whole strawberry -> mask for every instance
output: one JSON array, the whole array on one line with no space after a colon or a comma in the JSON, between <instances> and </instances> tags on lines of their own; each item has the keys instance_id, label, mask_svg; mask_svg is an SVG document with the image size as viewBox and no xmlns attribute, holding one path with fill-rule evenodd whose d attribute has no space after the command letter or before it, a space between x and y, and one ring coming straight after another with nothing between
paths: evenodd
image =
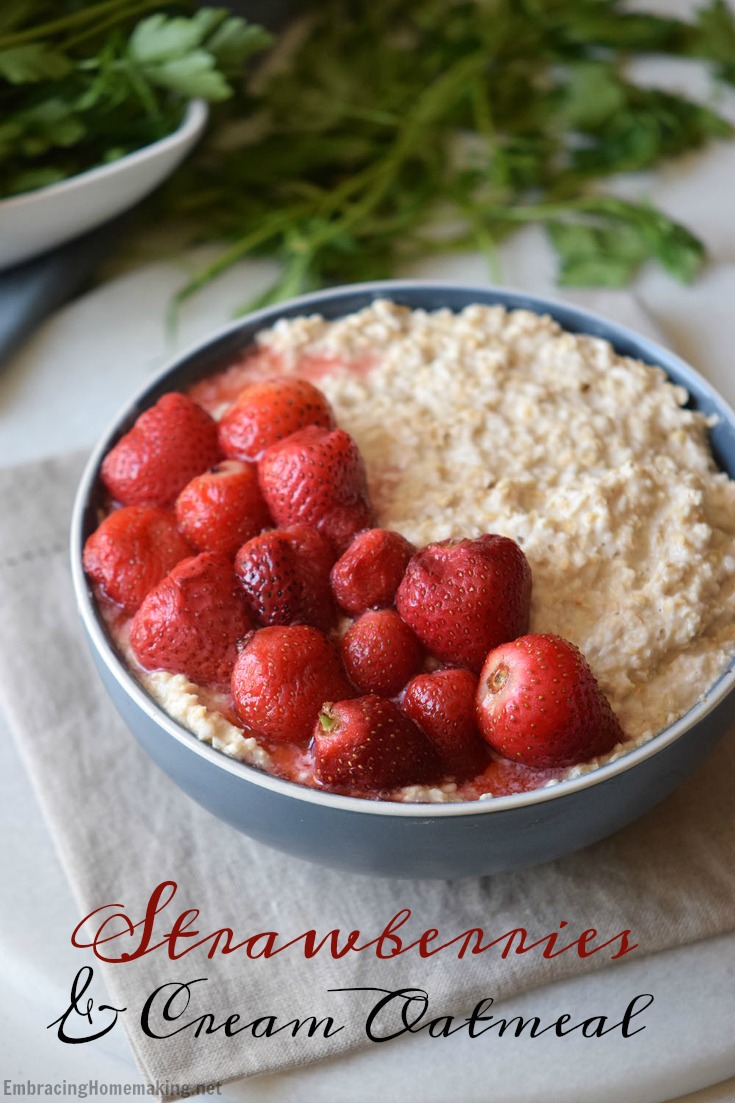
<instances>
[{"instance_id":1,"label":"whole strawberry","mask_svg":"<svg viewBox=\"0 0 735 1103\"><path fill-rule=\"evenodd\" d=\"M328 632L336 621L336 609L330 589L329 576L334 554L330 542L314 528L304 525L295 525L288 528L269 531L251 539L240 548L235 559L235 573L242 587L245 603L254 619L262 626L277 625L308 624Z\"/></svg>"},{"instance_id":2,"label":"whole strawberry","mask_svg":"<svg viewBox=\"0 0 735 1103\"><path fill-rule=\"evenodd\" d=\"M353 693L334 648L323 634L313 627L299 625L267 627L254 632L237 658L231 680L232 695L237 713L248 728L275 741L303 743L309 739L320 710L326 702L351 697Z\"/></svg>"},{"instance_id":3,"label":"whole strawberry","mask_svg":"<svg viewBox=\"0 0 735 1103\"><path fill-rule=\"evenodd\" d=\"M282 377L255 383L244 389L219 423L219 437L221 446L226 456L239 460L257 460L264 450L276 442L310 425L331 429L335 426L334 415L326 397L308 381L296 378Z\"/></svg>"},{"instance_id":4,"label":"whole strawberry","mask_svg":"<svg viewBox=\"0 0 735 1103\"><path fill-rule=\"evenodd\" d=\"M101 588L105 595L129 614L133 614L151 589L160 582L179 561L193 554L193 548L177 529L175 516L169 511L152 507L130 506L114 511L106 517L85 543L83 561L85 571Z\"/></svg>"},{"instance_id":5,"label":"whole strawberry","mask_svg":"<svg viewBox=\"0 0 735 1103\"><path fill-rule=\"evenodd\" d=\"M273 445L264 452L258 463L259 479L264 498L277 525L283 527L299 523L314 526L327 537L338 552L343 551L358 531L371 525L374 518L368 495L365 467L355 441L341 429L331 431L312 425Z\"/></svg>"},{"instance_id":6,"label":"whole strawberry","mask_svg":"<svg viewBox=\"0 0 735 1103\"><path fill-rule=\"evenodd\" d=\"M240 546L270 524L270 515L261 494L255 465L228 460L219 463L190 481L176 500L175 511L178 524L182 532L198 550L218 552L232 558Z\"/></svg>"},{"instance_id":7,"label":"whole strawberry","mask_svg":"<svg viewBox=\"0 0 735 1103\"><path fill-rule=\"evenodd\" d=\"M477 716L481 733L489 744L506 757L534 767L564 767L605 754L625 738L621 726L581 652L571 643L554 634L525 635L491 651L481 671L477 693Z\"/></svg>"},{"instance_id":8,"label":"whole strawberry","mask_svg":"<svg viewBox=\"0 0 735 1103\"><path fill-rule=\"evenodd\" d=\"M426 546L412 557L397 591L396 606L400 614L413 630L429 652L447 664L461 666L478 674L489 650L528 631L531 590L531 570L524 553L513 540L499 535L487 534L474 539L450 540Z\"/></svg>"},{"instance_id":9,"label":"whole strawberry","mask_svg":"<svg viewBox=\"0 0 735 1103\"><path fill-rule=\"evenodd\" d=\"M362 693L372 693L390 697L399 693L410 679L421 667L423 659L423 649L413 632L393 609L368 610L350 626L341 641L340 647L343 664L350 679Z\"/></svg>"},{"instance_id":10,"label":"whole strawberry","mask_svg":"<svg viewBox=\"0 0 735 1103\"><path fill-rule=\"evenodd\" d=\"M131 622L130 640L134 653L144 668L184 674L196 682L214 686L227 685L236 658L238 642L251 630L252 625L238 591L231 564L228 559L216 553L207 552L182 561L148 594Z\"/></svg>"},{"instance_id":11,"label":"whole strawberry","mask_svg":"<svg viewBox=\"0 0 735 1103\"><path fill-rule=\"evenodd\" d=\"M102 480L114 499L124 505L172 506L177 496L191 479L216 463L220 456L216 423L206 412L181 393L171 392L162 396L154 406L141 414L130 431L121 438L104 459L101 470Z\"/></svg>"},{"instance_id":12,"label":"whole strawberry","mask_svg":"<svg viewBox=\"0 0 735 1103\"><path fill-rule=\"evenodd\" d=\"M314 728L313 756L315 777L325 787L377 791L413 784L430 784L442 776L441 764L429 741L393 701L375 695L369 695L353 700L339 701L323 709Z\"/></svg>"},{"instance_id":13,"label":"whole strawberry","mask_svg":"<svg viewBox=\"0 0 735 1103\"><path fill-rule=\"evenodd\" d=\"M461 780L480 774L488 762L488 749L479 732L475 714L475 702L478 680L471 672L458 668L445 668L432 673L418 674L407 686L401 704L403 710L422 730L441 758L445 773Z\"/></svg>"},{"instance_id":14,"label":"whole strawberry","mask_svg":"<svg viewBox=\"0 0 735 1103\"><path fill-rule=\"evenodd\" d=\"M347 612L355 616L370 608L388 607L393 605L397 589L411 557L416 551L415 547L398 532L376 528L359 533L332 569L331 582L333 593L339 604Z\"/></svg>"}]
</instances>

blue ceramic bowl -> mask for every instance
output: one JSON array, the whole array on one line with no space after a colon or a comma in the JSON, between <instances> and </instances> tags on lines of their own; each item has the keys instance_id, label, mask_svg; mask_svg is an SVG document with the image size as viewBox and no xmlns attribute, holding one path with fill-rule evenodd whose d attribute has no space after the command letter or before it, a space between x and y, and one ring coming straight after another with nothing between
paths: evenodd
<instances>
[{"instance_id":1,"label":"blue ceramic bowl","mask_svg":"<svg viewBox=\"0 0 735 1103\"><path fill-rule=\"evenodd\" d=\"M282 318L317 312L330 319L358 311L377 298L389 298L413 308L460 310L474 301L550 314L564 329L608 339L619 353L661 366L673 381L687 388L692 406L718 418L710 437L718 464L735 478L735 414L707 382L675 355L627 329L578 308L513 291L414 281L388 281L323 291L254 313L221 331L205 343L179 357L128 404L92 455L80 484L72 524L72 568L78 606L99 673L116 707L143 748L183 790L221 819L262 842L309 860L353 871L411 878L451 878L486 874L546 862L596 842L632 822L672 792L710 752L735 716L735 671L730 667L691 712L646 744L598 770L545 789L478 802L430 805L404 804L359 799L310 789L266 774L214 750L167 716L130 674L108 638L81 565L84 541L95 528L104 493L99 476L102 458L139 415L166 391L184 388L227 363L262 330Z\"/></svg>"}]
</instances>

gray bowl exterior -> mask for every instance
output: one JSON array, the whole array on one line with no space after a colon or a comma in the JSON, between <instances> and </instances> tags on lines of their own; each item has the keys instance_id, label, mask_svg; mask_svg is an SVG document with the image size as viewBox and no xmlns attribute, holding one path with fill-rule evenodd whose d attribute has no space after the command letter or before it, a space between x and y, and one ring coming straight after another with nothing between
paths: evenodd
<instances>
[{"instance_id":1,"label":"gray bowl exterior","mask_svg":"<svg viewBox=\"0 0 735 1103\"><path fill-rule=\"evenodd\" d=\"M481 803L477 814L438 818L420 814L410 818L373 815L304 801L298 794L284 795L251 783L247 778L222 770L218 764L192 754L188 747L170 738L127 694L98 653L94 652L99 672L116 707L142 747L177 785L212 813L257 840L301 858L348 871L403 878L457 878L491 874L547 862L599 841L632 822L671 793L711 751L733 718L732 696L727 698L701 722L673 744L629 770L600 783L544 802L488 813Z\"/></svg>"},{"instance_id":2,"label":"gray bowl exterior","mask_svg":"<svg viewBox=\"0 0 735 1103\"><path fill-rule=\"evenodd\" d=\"M456 816L446 807L414 805L408 814L392 815L390 805L351 799L336 807L292 783L264 786L260 772L201 746L195 736L182 729L177 739L129 692L130 676L108 642L103 648L85 625L95 662L113 702L142 747L185 792L224 821L264 843L303 858L355 872L407 878L455 878L494 873L550 861L602 839L632 822L672 792L710 752L735 718L735 694L730 693L673 741L662 742L661 749L628 768L622 759L619 771L587 775L590 784L565 791L564 784L546 800L526 802L522 794L497 808L492 801L455 805ZM103 493L97 474L101 458L143 410L169 389L182 389L218 368L249 344L256 333L279 318L318 312L331 319L359 310L377 298L390 298L413 308L460 310L473 301L551 314L566 330L609 339L619 353L659 365L673 381L687 387L692 407L719 416L710 436L717 463L735 478L735 416L703 379L676 357L646 339L571 306L500 289L482 289L393 281L318 293L254 315L185 356L161 376L138 399L97 450L98 463L80 488L78 532L72 534L73 556L96 526ZM99 621L89 588L76 583L82 616Z\"/></svg>"}]
</instances>

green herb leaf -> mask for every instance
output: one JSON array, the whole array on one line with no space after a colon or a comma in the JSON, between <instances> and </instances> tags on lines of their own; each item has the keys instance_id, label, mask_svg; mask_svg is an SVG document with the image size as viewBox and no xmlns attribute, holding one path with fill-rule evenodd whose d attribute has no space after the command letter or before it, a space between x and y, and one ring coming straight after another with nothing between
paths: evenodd
<instances>
[{"instance_id":1,"label":"green herb leaf","mask_svg":"<svg viewBox=\"0 0 735 1103\"><path fill-rule=\"evenodd\" d=\"M575 212L576 221L551 219L546 223L549 237L560 258L560 283L568 285L620 287L630 282L645 261L658 260L666 270L682 282L690 282L699 272L705 256L702 243L683 227L649 204L636 204L613 197L600 197L580 204Z\"/></svg>"},{"instance_id":2,"label":"green herb leaf","mask_svg":"<svg viewBox=\"0 0 735 1103\"><path fill-rule=\"evenodd\" d=\"M566 122L570 127L581 130L593 131L605 124L625 106L627 100L624 85L614 66L604 62L592 61L573 64L569 69L569 78L565 85L561 107Z\"/></svg>"},{"instance_id":3,"label":"green herb leaf","mask_svg":"<svg viewBox=\"0 0 735 1103\"><path fill-rule=\"evenodd\" d=\"M220 69L228 76L233 76L240 72L244 62L255 53L259 52L271 44L272 36L259 26L247 23L238 17L230 17L221 22L208 39L207 48L214 57Z\"/></svg>"},{"instance_id":4,"label":"green herb leaf","mask_svg":"<svg viewBox=\"0 0 735 1103\"><path fill-rule=\"evenodd\" d=\"M63 54L42 44L29 44L0 51L0 76L13 84L37 83L45 79L55 80L65 76L70 72L72 66L68 58Z\"/></svg>"},{"instance_id":5,"label":"green herb leaf","mask_svg":"<svg viewBox=\"0 0 735 1103\"><path fill-rule=\"evenodd\" d=\"M684 36L684 51L694 56L716 62L719 77L730 83L735 83L735 14L724 0L713 0L697 12L695 24Z\"/></svg>"},{"instance_id":6,"label":"green herb leaf","mask_svg":"<svg viewBox=\"0 0 735 1103\"><path fill-rule=\"evenodd\" d=\"M140 22L131 35L128 48L131 57L143 67L157 66L170 61L179 59L197 48L210 28L208 19L189 19L181 17L173 18L157 13Z\"/></svg>"},{"instance_id":7,"label":"green herb leaf","mask_svg":"<svg viewBox=\"0 0 735 1103\"><path fill-rule=\"evenodd\" d=\"M10 195L16 195L60 182L67 177L63 167L45 167L20 173L13 178L8 190Z\"/></svg>"},{"instance_id":8,"label":"green herb leaf","mask_svg":"<svg viewBox=\"0 0 735 1103\"><path fill-rule=\"evenodd\" d=\"M259 28L251 26L239 17L228 17L226 9L202 9L191 18L167 17L157 12L136 26L128 45L128 55L151 83L186 96L198 96L213 102L227 99L233 92L224 74L232 75L240 71L244 60L269 42L269 36Z\"/></svg>"},{"instance_id":9,"label":"green herb leaf","mask_svg":"<svg viewBox=\"0 0 735 1103\"><path fill-rule=\"evenodd\" d=\"M100 164L108 163L167 135L179 125L187 100L196 95L215 103L231 96L230 77L242 83L245 60L269 41L265 33L221 8L202 8L188 15L192 0L180 0L173 14L165 9L150 15L151 0L12 0L5 0L0 13L0 160L0 196L47 185Z\"/></svg>"},{"instance_id":10,"label":"green herb leaf","mask_svg":"<svg viewBox=\"0 0 735 1103\"><path fill-rule=\"evenodd\" d=\"M52 98L36 104L15 120L19 127L19 141L24 152L28 155L37 155L53 148L67 148L81 141L86 136L86 128L83 121L75 112L73 106L59 98Z\"/></svg>"},{"instance_id":11,"label":"green herb leaf","mask_svg":"<svg viewBox=\"0 0 735 1103\"><path fill-rule=\"evenodd\" d=\"M683 226L668 218L660 211L651 207L645 212L641 227L652 253L667 271L682 282L691 282L700 272L705 256L703 244Z\"/></svg>"},{"instance_id":12,"label":"green herb leaf","mask_svg":"<svg viewBox=\"0 0 735 1103\"><path fill-rule=\"evenodd\" d=\"M187 97L200 97L213 102L227 99L231 94L232 90L222 74L217 69L214 57L205 50L193 50L184 57L153 66L147 66L144 70L147 79L155 85L170 89Z\"/></svg>"},{"instance_id":13,"label":"green herb leaf","mask_svg":"<svg viewBox=\"0 0 735 1103\"><path fill-rule=\"evenodd\" d=\"M621 286L652 260L681 280L693 279L703 262L703 246L690 232L647 203L629 203L601 192L607 179L621 172L650 168L732 133L729 125L709 104L633 81L627 76L629 59L651 52L702 59L723 78L735 81L735 18L723 0L707 0L688 22L629 10L623 0L361 0L302 0L300 18L249 88L242 79L244 61L269 43L269 36L221 8L194 9L191 0L151 13L149 0L6 0L0 24L0 195L106 162L172 131L191 95L229 103L215 110L211 136L150 206L148 218L178 220L195 239L222 242L222 253L180 293L183 299L245 256L271 254L284 266L270 298L329 282L387 275L427 254L480 248L495 272L499 243L527 222L543 225L560 259L560 280L567 284Z\"/></svg>"},{"instance_id":14,"label":"green herb leaf","mask_svg":"<svg viewBox=\"0 0 735 1103\"><path fill-rule=\"evenodd\" d=\"M582 224L551 222L547 228L550 239L560 259L559 282L561 286L596 286L616 288L625 286L629 283L648 254L646 246L638 233L630 227L616 230L596 228Z\"/></svg>"}]
</instances>

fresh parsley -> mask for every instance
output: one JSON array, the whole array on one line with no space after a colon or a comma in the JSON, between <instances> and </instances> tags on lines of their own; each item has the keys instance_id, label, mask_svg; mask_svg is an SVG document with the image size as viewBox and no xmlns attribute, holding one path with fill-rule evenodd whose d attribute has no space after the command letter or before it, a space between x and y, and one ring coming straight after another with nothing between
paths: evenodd
<instances>
[{"instance_id":1,"label":"fresh parsley","mask_svg":"<svg viewBox=\"0 0 735 1103\"><path fill-rule=\"evenodd\" d=\"M155 5L151 0L100 0L80 5L72 0L52 4L42 0L7 0L0 15L0 196L13 195L62 180L96 165L112 161L171 132L179 124L186 101L197 96L216 103L233 95L233 80L240 82L245 60L270 42L267 33L222 9L204 8L190 15L173 8L148 14Z\"/></svg>"},{"instance_id":2,"label":"fresh parsley","mask_svg":"<svg viewBox=\"0 0 735 1103\"><path fill-rule=\"evenodd\" d=\"M605 194L604 184L617 173L654 169L666 160L732 135L730 126L713 105L695 102L684 94L643 86L629 76L629 61L652 52L707 64L714 79L735 84L735 18L724 0L705 0L688 21L629 10L621 0L301 0L295 20L247 85L242 79L245 63L270 42L267 33L220 9L162 6L158 0L7 0L0 10L0 195L16 194L114 159L173 130L189 96L203 96L217 105L208 137L148 208L148 218L179 223L192 240L222 242L222 252L180 294L183 299L243 257L265 253L282 259L282 274L260 301L270 301L327 283L386 277L417 257L480 248L496 272L498 245L524 223L543 226L558 257L561 284L623 286L651 260L685 282L695 277L703 261L703 246L688 230L648 203L627 201Z\"/></svg>"},{"instance_id":3,"label":"fresh parsley","mask_svg":"<svg viewBox=\"0 0 735 1103\"><path fill-rule=\"evenodd\" d=\"M284 273L262 299L268 301L328 283L390 276L398 266L430 253L481 248L496 270L498 245L521 224L542 224L558 257L561 284L620 286L629 282L645 262L656 261L679 280L693 280L703 262L703 245L684 228L650 205L604 196L601 186L616 173L653 169L664 161L731 135L731 126L715 109L680 94L642 86L628 76L630 60L650 52L702 60L717 78L732 80L735 73L735 20L723 0L709 0L688 22L627 10L622 0L351 0L312 0L247 94L230 104L249 126L229 132L225 120L165 192L163 213L192 227L197 238L227 242L222 254L186 286L183 299L242 257L265 253L280 256Z\"/></svg>"}]
</instances>

